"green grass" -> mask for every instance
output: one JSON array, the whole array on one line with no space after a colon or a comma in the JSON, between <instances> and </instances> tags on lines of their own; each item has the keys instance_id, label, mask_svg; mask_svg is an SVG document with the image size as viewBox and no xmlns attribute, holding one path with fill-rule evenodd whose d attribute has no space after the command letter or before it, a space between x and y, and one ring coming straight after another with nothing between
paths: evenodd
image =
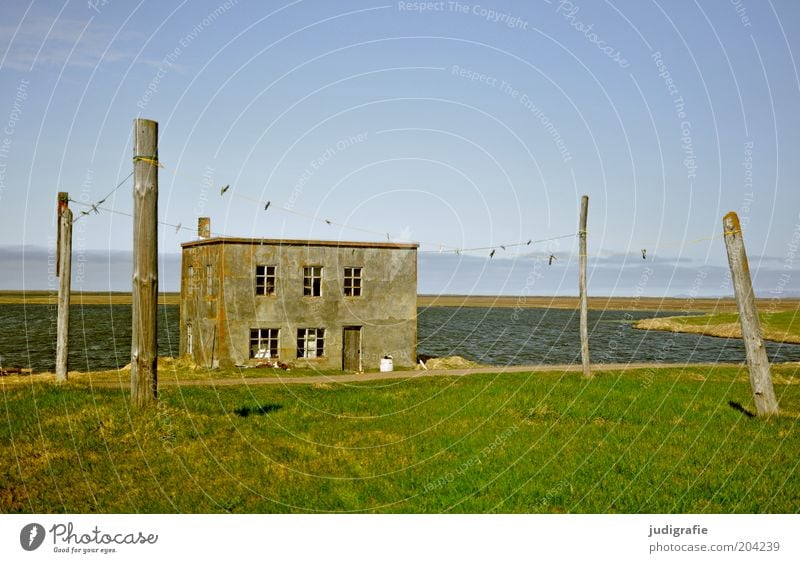
<instances>
[{"instance_id":1,"label":"green grass","mask_svg":"<svg viewBox=\"0 0 800 563\"><path fill-rule=\"evenodd\" d=\"M727 405L731 400L753 411L747 373L737 366L687 370L671 368L601 373L588 382L576 374L508 374L387 381L349 385L319 385L162 388L158 407L142 412L129 412L126 392L77 384L34 383L3 387L3 421L0 439L0 512L286 512L290 511L461 512L715 512L728 513L797 512L800 508L800 384L798 366L786 365L772 369L783 415L769 419L751 418Z\"/></svg>"},{"instance_id":2,"label":"green grass","mask_svg":"<svg viewBox=\"0 0 800 563\"><path fill-rule=\"evenodd\" d=\"M665 317L639 320L634 323L635 328L681 332L688 332L728 338L733 337L741 338L741 331L738 313L718 313L695 316L687 316ZM789 343L800 343L800 311L795 310L785 311L763 311L758 312L763 337L768 340Z\"/></svg>"},{"instance_id":3,"label":"green grass","mask_svg":"<svg viewBox=\"0 0 800 563\"><path fill-rule=\"evenodd\" d=\"M354 373L338 369L319 369L314 367L300 366L294 366L287 370L276 368L249 368L231 367L210 369L202 366L196 365L184 358L178 358L166 356L158 358L159 380L194 380L205 381L221 379L239 380L257 378L285 378L331 376L344 375ZM127 381L130 377L130 368L122 370L110 370L91 372L70 372L70 377L78 381L86 382L91 380L97 382L106 380L115 382L121 379ZM414 371L414 367L395 366L393 371Z\"/></svg>"},{"instance_id":4,"label":"green grass","mask_svg":"<svg viewBox=\"0 0 800 563\"><path fill-rule=\"evenodd\" d=\"M759 320L763 331L775 333L782 335L794 336L800 338L800 314L796 311L763 312L763 311L759 313ZM728 314L719 314L700 316L695 316L685 317L685 322L691 325L700 326L739 323L739 315L735 313Z\"/></svg>"}]
</instances>

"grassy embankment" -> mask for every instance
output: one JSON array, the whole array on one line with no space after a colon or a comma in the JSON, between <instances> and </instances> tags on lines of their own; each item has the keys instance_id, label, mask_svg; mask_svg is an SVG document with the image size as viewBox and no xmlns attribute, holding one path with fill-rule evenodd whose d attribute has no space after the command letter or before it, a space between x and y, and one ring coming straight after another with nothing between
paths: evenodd
<instances>
[{"instance_id":1,"label":"grassy embankment","mask_svg":"<svg viewBox=\"0 0 800 563\"><path fill-rule=\"evenodd\" d=\"M666 317L655 319L646 319L638 321L633 324L634 328L652 330L701 334L709 336L732 338L741 338L742 336L738 313L718 313L699 316ZM791 343L800 343L800 310L793 310L773 312L762 310L759 315L763 338L776 342Z\"/></svg>"},{"instance_id":2,"label":"grassy embankment","mask_svg":"<svg viewBox=\"0 0 800 563\"><path fill-rule=\"evenodd\" d=\"M341 384L161 388L159 407L141 412L128 410L128 392L74 381L61 386L32 379L22 385L1 385L5 421L0 429L0 512L272 512L295 511L462 512L797 512L800 508L800 474L796 452L800 451L800 372L795 364L772 368L782 415L768 419L751 418L727 405L732 400L753 411L746 369L736 366L705 368L650 368L625 372L601 371L588 382L576 374L500 374Z\"/></svg>"}]
</instances>

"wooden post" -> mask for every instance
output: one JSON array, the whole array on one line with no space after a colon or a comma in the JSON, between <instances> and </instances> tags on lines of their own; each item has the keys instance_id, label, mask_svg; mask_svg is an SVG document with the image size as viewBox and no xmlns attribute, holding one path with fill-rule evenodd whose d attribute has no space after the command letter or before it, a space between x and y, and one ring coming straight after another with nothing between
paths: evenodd
<instances>
[{"instance_id":1,"label":"wooden post","mask_svg":"<svg viewBox=\"0 0 800 563\"><path fill-rule=\"evenodd\" d=\"M134 176L132 310L131 363L131 400L134 407L143 407L157 400L157 308L158 286L157 235L158 171L158 122L138 118L134 122Z\"/></svg>"},{"instance_id":2,"label":"wooden post","mask_svg":"<svg viewBox=\"0 0 800 563\"><path fill-rule=\"evenodd\" d=\"M60 271L60 267L61 229L61 216L63 208L68 207L69 197L67 192L58 192L57 207L56 219L57 227L56 252L56 276L58 276Z\"/></svg>"},{"instance_id":3,"label":"wooden post","mask_svg":"<svg viewBox=\"0 0 800 563\"><path fill-rule=\"evenodd\" d=\"M580 325L581 357L584 377L592 377L591 372L589 350L588 325L588 307L587 284L587 246L586 241L587 233L588 195L583 195L581 199L581 203L579 229L579 287L580 309Z\"/></svg>"},{"instance_id":4,"label":"wooden post","mask_svg":"<svg viewBox=\"0 0 800 563\"><path fill-rule=\"evenodd\" d=\"M72 243L72 229L73 215L68 206L68 193L59 191L58 200L58 211L57 264L57 273L59 280L57 315L57 341L55 378L57 382L63 382L67 380L68 368L68 353L69 319L71 296L71 265Z\"/></svg>"},{"instance_id":5,"label":"wooden post","mask_svg":"<svg viewBox=\"0 0 800 563\"><path fill-rule=\"evenodd\" d=\"M723 219L724 237L737 305L750 376L751 387L758 415L769 415L778 413L778 404L774 393L769 364L762 338L750 273L738 215L734 212L729 212Z\"/></svg>"}]
</instances>

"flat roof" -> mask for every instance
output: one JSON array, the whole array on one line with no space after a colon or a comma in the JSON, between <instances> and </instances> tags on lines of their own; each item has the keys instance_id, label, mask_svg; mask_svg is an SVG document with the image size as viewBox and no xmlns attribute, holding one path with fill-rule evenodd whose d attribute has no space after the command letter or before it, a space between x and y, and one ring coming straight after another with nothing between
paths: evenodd
<instances>
[{"instance_id":1,"label":"flat roof","mask_svg":"<svg viewBox=\"0 0 800 563\"><path fill-rule=\"evenodd\" d=\"M182 243L180 247L185 248L208 245L219 244L240 244L280 246L329 247L352 248L372 248L395 249L418 249L419 243L368 242L290 239L270 239L264 238L260 239L231 237L211 237L213 238L203 239Z\"/></svg>"}]
</instances>

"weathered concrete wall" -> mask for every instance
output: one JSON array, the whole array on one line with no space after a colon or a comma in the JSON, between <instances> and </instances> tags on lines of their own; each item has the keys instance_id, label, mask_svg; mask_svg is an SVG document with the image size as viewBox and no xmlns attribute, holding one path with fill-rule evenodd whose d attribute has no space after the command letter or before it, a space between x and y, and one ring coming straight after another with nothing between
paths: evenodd
<instances>
[{"instance_id":1,"label":"weathered concrete wall","mask_svg":"<svg viewBox=\"0 0 800 563\"><path fill-rule=\"evenodd\" d=\"M218 264L219 256L216 248L209 246L198 246L184 249L182 260L180 323L180 354L190 356L197 364L209 367L217 367L219 363L218 304L219 280L214 278L219 269ZM192 354L189 353L189 327L191 323ZM213 279L207 279L210 273ZM190 267L194 273L190 274Z\"/></svg>"},{"instance_id":2,"label":"weathered concrete wall","mask_svg":"<svg viewBox=\"0 0 800 563\"><path fill-rule=\"evenodd\" d=\"M217 324L215 358L221 365L242 364L249 362L249 341L251 328L279 328L279 360L301 366L312 366L322 369L342 369L343 327L361 326L362 367L366 370L378 369L380 358L387 354L392 355L397 366L413 366L416 360L416 295L417 273L416 248L410 245L388 245L381 247L362 245L347 246L288 244L283 245L221 242L211 239L208 243L184 247L184 277L182 281L181 334L181 351L186 352L186 323L193 322L193 358L199 363L210 356L209 314L203 314L213 308ZM297 328L322 328L326 329L324 358L297 359ZM193 294L188 291L188 267L197 263L205 276L205 265L212 264L216 273L217 296L207 297L203 280ZM255 294L255 265L276 265L276 296L264 296ZM321 297L303 296L303 266L323 266ZM344 267L362 267L362 296L344 297ZM198 340L198 331L205 336Z\"/></svg>"}]
</instances>

